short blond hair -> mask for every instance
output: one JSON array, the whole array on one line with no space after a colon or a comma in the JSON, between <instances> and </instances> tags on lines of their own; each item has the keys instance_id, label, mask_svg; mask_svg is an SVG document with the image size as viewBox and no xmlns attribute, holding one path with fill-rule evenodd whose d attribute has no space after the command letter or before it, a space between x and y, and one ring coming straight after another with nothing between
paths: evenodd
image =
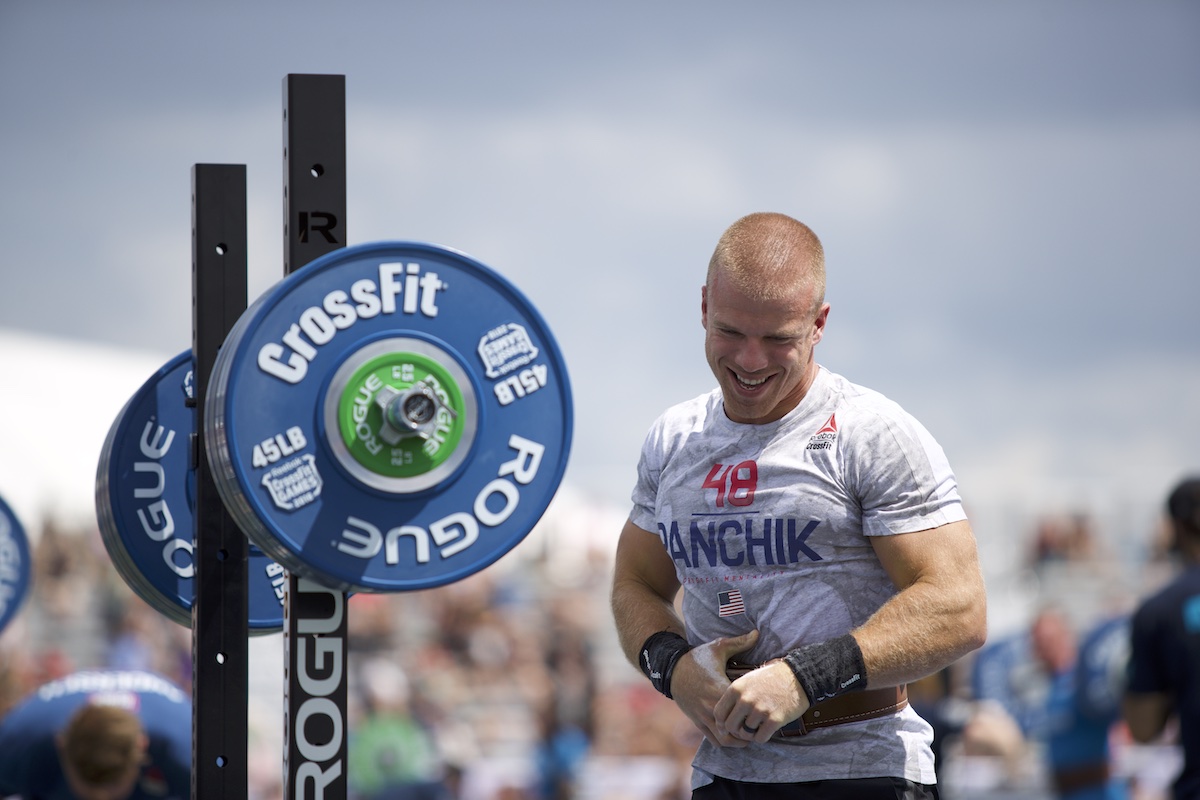
<instances>
[{"instance_id":1,"label":"short blond hair","mask_svg":"<svg viewBox=\"0 0 1200 800\"><path fill-rule=\"evenodd\" d=\"M776 300L790 295L803 286L812 286L815 290L815 312L825 300L825 263L823 247L818 237L806 224L784 214L772 212L757 212L742 217L729 226L719 239L708 266L707 284L710 288L718 271L741 292L756 300Z\"/></svg>"},{"instance_id":2,"label":"short blond hair","mask_svg":"<svg viewBox=\"0 0 1200 800\"><path fill-rule=\"evenodd\" d=\"M142 725L137 716L125 708L99 704L87 704L76 711L61 735L61 749L63 758L81 781L93 786L107 786L129 775L131 771L142 759L144 754Z\"/></svg>"}]
</instances>

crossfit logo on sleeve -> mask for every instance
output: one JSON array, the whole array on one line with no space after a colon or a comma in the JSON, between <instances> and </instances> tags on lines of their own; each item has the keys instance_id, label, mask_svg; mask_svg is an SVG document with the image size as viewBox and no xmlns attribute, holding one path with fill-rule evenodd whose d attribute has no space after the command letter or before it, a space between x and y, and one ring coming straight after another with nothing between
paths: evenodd
<instances>
[{"instance_id":1,"label":"crossfit logo on sleeve","mask_svg":"<svg viewBox=\"0 0 1200 800\"><path fill-rule=\"evenodd\" d=\"M838 429L835 415L831 414L830 418L826 422L810 439L806 449L811 451L828 450L832 449L837 436Z\"/></svg>"}]
</instances>

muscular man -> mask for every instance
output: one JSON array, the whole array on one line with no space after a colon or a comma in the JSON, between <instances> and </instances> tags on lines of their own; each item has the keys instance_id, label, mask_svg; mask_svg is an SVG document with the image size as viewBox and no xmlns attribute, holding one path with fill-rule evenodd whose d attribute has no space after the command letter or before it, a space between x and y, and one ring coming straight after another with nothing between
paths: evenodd
<instances>
[{"instance_id":1,"label":"muscular man","mask_svg":"<svg viewBox=\"0 0 1200 800\"><path fill-rule=\"evenodd\" d=\"M1123 714L1133 737L1140 742L1151 742L1160 736L1173 716L1177 717L1184 758L1184 766L1174 785L1175 800L1197 800L1200 796L1200 478L1192 478L1179 483L1168 498L1167 510L1173 530L1175 548L1183 561L1184 569L1169 585L1142 603L1133 617L1131 631L1131 652Z\"/></svg>"},{"instance_id":2,"label":"muscular man","mask_svg":"<svg viewBox=\"0 0 1200 800\"><path fill-rule=\"evenodd\" d=\"M721 235L700 298L706 357L720 388L667 410L653 425L642 448L633 508L618 545L611 599L623 651L705 734L693 763L694 798L917 798L936 797L930 726L907 705L904 684L939 670L982 644L986 629L986 599L973 536L947 458L926 429L893 402L817 365L814 353L828 322L823 247L809 227L784 215L765 213L742 217ZM676 594L682 589L682 620L675 610Z\"/></svg>"},{"instance_id":3,"label":"muscular man","mask_svg":"<svg viewBox=\"0 0 1200 800\"><path fill-rule=\"evenodd\" d=\"M166 679L141 671L84 671L47 683L16 707L0 722L0 798L13 796L27 800L186 800L190 796L191 728L192 718L190 698Z\"/></svg>"}]
</instances>

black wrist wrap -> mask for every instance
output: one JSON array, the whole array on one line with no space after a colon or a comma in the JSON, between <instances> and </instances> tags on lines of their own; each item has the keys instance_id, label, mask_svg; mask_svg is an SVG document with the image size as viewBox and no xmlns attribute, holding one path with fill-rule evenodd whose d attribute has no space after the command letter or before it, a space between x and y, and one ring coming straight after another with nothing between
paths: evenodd
<instances>
[{"instance_id":1,"label":"black wrist wrap","mask_svg":"<svg viewBox=\"0 0 1200 800\"><path fill-rule=\"evenodd\" d=\"M672 673L679 659L692 648L682 636L667 630L651 635L642 645L639 658L639 665L650 680L655 689L668 698L672 698L670 687Z\"/></svg>"},{"instance_id":2,"label":"black wrist wrap","mask_svg":"<svg viewBox=\"0 0 1200 800\"><path fill-rule=\"evenodd\" d=\"M861 650L851 633L840 637L816 644L805 645L790 652L783 657L783 661L791 668L799 683L813 705L848 692L866 688L867 676Z\"/></svg>"}]
</instances>

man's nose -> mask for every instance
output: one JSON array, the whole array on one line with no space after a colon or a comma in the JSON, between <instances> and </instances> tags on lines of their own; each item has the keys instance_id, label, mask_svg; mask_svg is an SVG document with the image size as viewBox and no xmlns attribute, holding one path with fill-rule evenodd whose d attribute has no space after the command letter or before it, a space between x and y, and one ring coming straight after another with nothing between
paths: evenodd
<instances>
[{"instance_id":1,"label":"man's nose","mask_svg":"<svg viewBox=\"0 0 1200 800\"><path fill-rule=\"evenodd\" d=\"M756 372L766 368L770 365L765 344L762 340L747 337L742 341L737 352L735 362L740 369L747 372Z\"/></svg>"}]
</instances>

